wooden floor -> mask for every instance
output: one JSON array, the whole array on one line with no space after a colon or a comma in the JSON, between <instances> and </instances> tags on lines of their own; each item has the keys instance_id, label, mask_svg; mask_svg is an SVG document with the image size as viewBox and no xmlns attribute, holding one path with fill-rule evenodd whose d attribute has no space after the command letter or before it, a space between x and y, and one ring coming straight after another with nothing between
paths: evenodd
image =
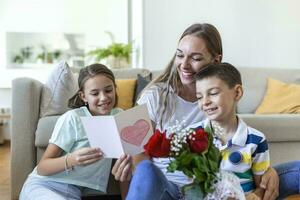
<instances>
[{"instance_id":1,"label":"wooden floor","mask_svg":"<svg viewBox=\"0 0 300 200\"><path fill-rule=\"evenodd\" d=\"M6 141L4 144L0 144L0 199L3 200L9 200L10 198L10 143Z\"/></svg>"}]
</instances>

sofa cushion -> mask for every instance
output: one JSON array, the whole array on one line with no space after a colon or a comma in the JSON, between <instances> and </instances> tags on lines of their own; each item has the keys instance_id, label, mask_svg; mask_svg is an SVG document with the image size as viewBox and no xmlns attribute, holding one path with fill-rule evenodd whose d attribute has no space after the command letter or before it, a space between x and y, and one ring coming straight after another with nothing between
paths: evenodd
<instances>
[{"instance_id":1,"label":"sofa cushion","mask_svg":"<svg viewBox=\"0 0 300 200\"><path fill-rule=\"evenodd\" d=\"M40 112L40 117L42 117L62 114L68 110L68 99L74 95L78 89L77 85L76 80L70 68L66 62L62 61L54 68L43 87L41 99Z\"/></svg>"},{"instance_id":2,"label":"sofa cushion","mask_svg":"<svg viewBox=\"0 0 300 200\"><path fill-rule=\"evenodd\" d=\"M137 85L135 89L134 96L134 101L135 103L137 99L143 89L150 83L151 79L151 77L144 77L139 74L138 73L137 81Z\"/></svg>"},{"instance_id":3,"label":"sofa cushion","mask_svg":"<svg viewBox=\"0 0 300 200\"><path fill-rule=\"evenodd\" d=\"M136 85L136 79L117 79L116 82L117 88L116 88L118 96L118 102L117 107L121 108L125 110L126 110L132 107L134 102L134 93Z\"/></svg>"},{"instance_id":4,"label":"sofa cushion","mask_svg":"<svg viewBox=\"0 0 300 200\"><path fill-rule=\"evenodd\" d=\"M266 94L262 102L257 109L255 113L256 114L262 114L283 113L288 113L292 114L299 113L300 115L300 85L294 84L289 84L270 78L269 77L268 81Z\"/></svg>"},{"instance_id":5,"label":"sofa cushion","mask_svg":"<svg viewBox=\"0 0 300 200\"><path fill-rule=\"evenodd\" d=\"M262 68L238 67L239 71L241 72L244 91L244 95L238 104L237 109L238 113L254 113L255 111L262 101L266 91L267 87L267 78L270 77L286 82L300 84L300 76L299 69L291 69L267 68Z\"/></svg>"},{"instance_id":6,"label":"sofa cushion","mask_svg":"<svg viewBox=\"0 0 300 200\"><path fill-rule=\"evenodd\" d=\"M41 118L38 122L37 129L35 135L35 146L42 148L46 147L48 144L48 143L53 131L57 120L60 116L49 116Z\"/></svg>"},{"instance_id":7,"label":"sofa cushion","mask_svg":"<svg viewBox=\"0 0 300 200\"><path fill-rule=\"evenodd\" d=\"M300 119L300 115L298 114L262 114L239 114L240 117L250 126L260 131L265 134L268 142L284 142L282 141L288 142L286 141L293 142L300 141L300 133L299 129Z\"/></svg>"}]
</instances>

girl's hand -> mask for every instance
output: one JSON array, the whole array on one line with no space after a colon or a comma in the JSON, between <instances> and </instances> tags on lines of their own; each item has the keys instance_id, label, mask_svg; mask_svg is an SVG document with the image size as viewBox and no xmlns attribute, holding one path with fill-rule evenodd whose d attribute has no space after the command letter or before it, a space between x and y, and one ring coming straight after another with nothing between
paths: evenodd
<instances>
[{"instance_id":1,"label":"girl's hand","mask_svg":"<svg viewBox=\"0 0 300 200\"><path fill-rule=\"evenodd\" d=\"M102 151L98 148L85 147L80 149L79 149L69 154L67 158L68 167L70 167L78 165L87 165L95 162L99 160L103 157L103 155Z\"/></svg>"},{"instance_id":2,"label":"girl's hand","mask_svg":"<svg viewBox=\"0 0 300 200\"><path fill-rule=\"evenodd\" d=\"M262 177L260 185L260 189L261 188L265 189L265 191L264 195L263 200L274 200L278 197L279 191L279 178L276 171L271 167L269 167L269 168Z\"/></svg>"},{"instance_id":3,"label":"girl's hand","mask_svg":"<svg viewBox=\"0 0 300 200\"><path fill-rule=\"evenodd\" d=\"M116 162L114 165L112 169L112 173L115 177L115 179L120 181L123 182L127 180L128 181L130 181L132 176L132 168L133 164L132 163L132 159L130 155L122 155Z\"/></svg>"}]
</instances>

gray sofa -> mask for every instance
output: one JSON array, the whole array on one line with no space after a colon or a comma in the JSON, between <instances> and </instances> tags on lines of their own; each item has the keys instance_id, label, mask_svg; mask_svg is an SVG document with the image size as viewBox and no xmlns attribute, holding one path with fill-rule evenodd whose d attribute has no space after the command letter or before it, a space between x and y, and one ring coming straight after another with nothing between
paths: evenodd
<instances>
[{"instance_id":1,"label":"gray sofa","mask_svg":"<svg viewBox=\"0 0 300 200\"><path fill-rule=\"evenodd\" d=\"M16 78L12 84L12 118L11 157L11 193L12 199L17 199L21 188L27 176L33 169L36 165L44 151L57 119L60 116L54 116L39 118L40 104L41 95L43 84L30 78ZM294 69L295 70L263 68L239 68L242 74L245 92L243 97L238 106L238 110L239 114L249 125L258 129L265 133L268 139L271 157L271 163L275 164L298 159L300 158L300 133L299 129L300 119L300 114L283 114L261 115L254 114L254 112L263 98L266 88L266 78L271 77L288 82L292 82L300 84L300 70ZM114 72L117 78L136 78L138 73L147 74L148 70L138 69L115 70ZM108 194L119 194L119 190L115 183L114 179L111 177L108 190ZM157 76L161 71L154 71L153 77Z\"/></svg>"}]
</instances>

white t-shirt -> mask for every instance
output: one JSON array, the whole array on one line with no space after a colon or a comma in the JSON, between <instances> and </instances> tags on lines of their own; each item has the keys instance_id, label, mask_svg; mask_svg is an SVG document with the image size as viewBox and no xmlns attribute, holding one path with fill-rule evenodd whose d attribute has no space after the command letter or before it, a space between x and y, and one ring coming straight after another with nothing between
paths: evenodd
<instances>
[{"instance_id":1,"label":"white t-shirt","mask_svg":"<svg viewBox=\"0 0 300 200\"><path fill-rule=\"evenodd\" d=\"M85 116L92 116L86 107L79 107L81 108L74 109L67 112L60 117L57 122L49 142L56 145L64 150L64 154L72 152L80 148L89 147L90 145L88 140L82 123L80 117ZM90 188L105 192L107 187L111 166L111 159L106 158L98 161L89 165L83 166L75 166L74 169L67 174L63 171L59 173L48 176L41 176L37 174L36 167L30 176L33 176L45 179L45 181L54 181L76 185ZM113 109L110 114L113 115L120 111L122 109Z\"/></svg>"},{"instance_id":2,"label":"white t-shirt","mask_svg":"<svg viewBox=\"0 0 300 200\"><path fill-rule=\"evenodd\" d=\"M180 97L174 92L172 88L170 88L170 94L173 94L167 97L167 101L170 102L170 105L174 105L176 109L174 110L173 114L170 113L171 116L168 117L168 119L164 120L162 126L159 125L160 119L159 112L157 112L157 108L162 105L159 105L159 100L161 96L160 92L162 87L161 87L163 83L161 83L152 86L144 92L140 98L137 102L139 104L145 104L147 105L150 118L156 125L155 129L159 129L161 132L166 131L170 128L168 127L175 125L177 119L180 122L186 121L184 122L187 127L194 124L199 122L205 119L204 113L200 111L198 106L197 101L193 102L186 101ZM191 183L191 180L181 172L177 171L173 173L167 173L167 167L170 162L170 158L152 158L153 162L156 166L162 170L168 180L173 182L178 185L181 186Z\"/></svg>"}]
</instances>

